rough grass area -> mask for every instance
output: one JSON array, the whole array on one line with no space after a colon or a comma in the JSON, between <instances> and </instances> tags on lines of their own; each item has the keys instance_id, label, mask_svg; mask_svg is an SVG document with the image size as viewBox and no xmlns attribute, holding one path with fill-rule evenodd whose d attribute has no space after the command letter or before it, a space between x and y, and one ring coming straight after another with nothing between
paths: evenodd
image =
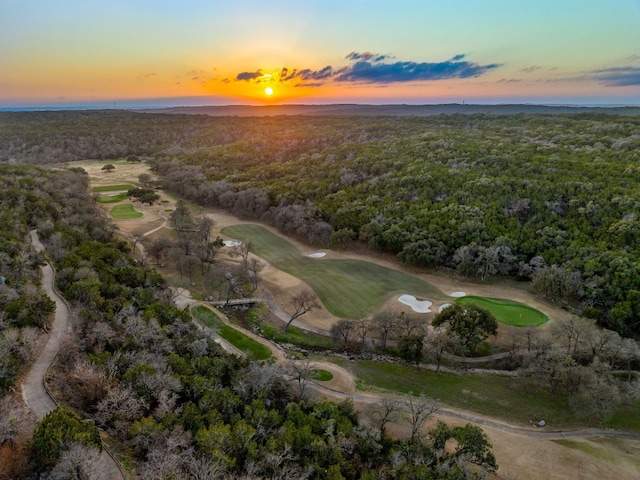
<instances>
[{"instance_id":1,"label":"rough grass area","mask_svg":"<svg viewBox=\"0 0 640 480\"><path fill-rule=\"evenodd\" d=\"M129 219L141 217L143 216L143 213L139 212L135 210L132 204L121 204L123 205L118 205L114 207L110 210L110 215L117 219Z\"/></svg>"},{"instance_id":2,"label":"rough grass area","mask_svg":"<svg viewBox=\"0 0 640 480\"><path fill-rule=\"evenodd\" d=\"M633 470L640 472L640 459L634 451L626 444L618 439L598 439L597 443L588 439L562 439L553 441L570 449L580 451L592 457L603 460L611 464L617 464L621 463L626 464Z\"/></svg>"},{"instance_id":3,"label":"rough grass area","mask_svg":"<svg viewBox=\"0 0 640 480\"><path fill-rule=\"evenodd\" d=\"M400 271L359 260L339 260L311 258L302 255L293 245L258 225L237 225L222 229L222 233L232 238L251 244L251 251L266 260L276 268L299 278L310 285L328 310L334 315L341 318L357 318L363 314L370 314L378 309L389 297L399 294L408 294L431 300L443 300L448 298L434 286L418 278Z\"/></svg>"},{"instance_id":4,"label":"rough grass area","mask_svg":"<svg viewBox=\"0 0 640 480\"><path fill-rule=\"evenodd\" d=\"M330 372L325 370L319 369L311 369L310 374L311 378L317 381L329 381L333 379L333 374Z\"/></svg>"},{"instance_id":5,"label":"rough grass area","mask_svg":"<svg viewBox=\"0 0 640 480\"><path fill-rule=\"evenodd\" d=\"M209 328L215 329L222 338L244 353L259 360L265 360L271 357L271 350L266 346L256 341L226 324L210 309L203 306L199 306L192 309L192 313L196 319Z\"/></svg>"},{"instance_id":6,"label":"rough grass area","mask_svg":"<svg viewBox=\"0 0 640 480\"><path fill-rule=\"evenodd\" d=\"M363 360L349 361L333 357L323 358L344 368L355 376L357 388L364 391L382 390L405 394L422 394L446 405L522 425L527 425L529 420L545 420L550 428L575 428L583 426L601 427L597 420L588 418L581 419L567 407L567 397L563 394L553 394L543 385L533 382L531 378L523 378L492 375L437 374L430 370L417 370L407 366ZM635 424L619 425L620 429L638 431ZM614 426L607 423L608 428Z\"/></svg>"},{"instance_id":7,"label":"rough grass area","mask_svg":"<svg viewBox=\"0 0 640 480\"><path fill-rule=\"evenodd\" d=\"M92 191L96 193L108 192L117 191L127 191L131 189L135 188L135 186L131 184L121 184L119 185L115 185L97 186L92 188Z\"/></svg>"},{"instance_id":8,"label":"rough grass area","mask_svg":"<svg viewBox=\"0 0 640 480\"><path fill-rule=\"evenodd\" d=\"M262 326L262 336L275 342L281 345L289 344L311 349L329 349L333 346L333 342L330 338L292 326L285 332L279 330L276 326L264 324Z\"/></svg>"},{"instance_id":9,"label":"rough grass area","mask_svg":"<svg viewBox=\"0 0 640 480\"><path fill-rule=\"evenodd\" d=\"M519 302L509 300L474 296L465 296L457 299L456 302L462 304L468 304L472 303L491 312L499 322L516 327L537 326L546 322L550 319L540 311Z\"/></svg>"},{"instance_id":10,"label":"rough grass area","mask_svg":"<svg viewBox=\"0 0 640 480\"><path fill-rule=\"evenodd\" d=\"M100 203L104 204L109 203L116 203L127 199L128 197L127 193L126 192L122 192L115 195L102 195L97 198L97 202Z\"/></svg>"}]
</instances>

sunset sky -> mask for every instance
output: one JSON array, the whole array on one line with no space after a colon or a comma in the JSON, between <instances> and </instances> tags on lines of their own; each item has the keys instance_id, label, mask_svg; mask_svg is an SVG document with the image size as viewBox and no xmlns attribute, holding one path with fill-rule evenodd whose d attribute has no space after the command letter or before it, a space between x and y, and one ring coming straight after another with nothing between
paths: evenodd
<instances>
[{"instance_id":1,"label":"sunset sky","mask_svg":"<svg viewBox=\"0 0 640 480\"><path fill-rule=\"evenodd\" d=\"M297 103L535 103L562 104L640 104L640 0L165 0L0 0L0 107L102 105L138 106Z\"/></svg>"}]
</instances>

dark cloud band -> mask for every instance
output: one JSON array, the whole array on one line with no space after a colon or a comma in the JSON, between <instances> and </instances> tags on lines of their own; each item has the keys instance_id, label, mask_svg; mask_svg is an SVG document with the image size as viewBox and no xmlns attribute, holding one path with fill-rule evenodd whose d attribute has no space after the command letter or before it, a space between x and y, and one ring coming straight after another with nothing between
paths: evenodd
<instances>
[{"instance_id":1,"label":"dark cloud band","mask_svg":"<svg viewBox=\"0 0 640 480\"><path fill-rule=\"evenodd\" d=\"M388 84L393 83L477 77L502 65L497 63L483 65L465 60L466 54L459 54L444 62L421 62L403 61L389 62L394 57L370 52L350 52L345 58L350 61L350 65L338 68L329 65L319 70L282 68L277 76L279 82L299 81L298 86L318 86L330 81L340 82ZM236 80L241 81L255 80L263 76L262 70L254 72L243 72L236 75Z\"/></svg>"}]
</instances>

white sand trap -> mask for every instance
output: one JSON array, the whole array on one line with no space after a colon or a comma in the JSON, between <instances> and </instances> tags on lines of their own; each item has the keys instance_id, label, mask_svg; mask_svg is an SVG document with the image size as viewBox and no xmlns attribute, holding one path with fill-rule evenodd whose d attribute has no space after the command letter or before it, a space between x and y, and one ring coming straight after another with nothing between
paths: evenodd
<instances>
[{"instance_id":1,"label":"white sand trap","mask_svg":"<svg viewBox=\"0 0 640 480\"><path fill-rule=\"evenodd\" d=\"M460 291L456 291L458 292L453 292L448 296L453 297L462 297L466 296L466 292Z\"/></svg>"},{"instance_id":2,"label":"white sand trap","mask_svg":"<svg viewBox=\"0 0 640 480\"><path fill-rule=\"evenodd\" d=\"M451 303L445 303L441 305L440 305L438 309L439 314L441 312L448 307L451 306Z\"/></svg>"},{"instance_id":3,"label":"white sand trap","mask_svg":"<svg viewBox=\"0 0 640 480\"><path fill-rule=\"evenodd\" d=\"M428 313L431 311L429 308L432 304L432 302L427 300L421 301L417 300L415 296L406 294L399 296L398 301L411 307L415 312L422 313Z\"/></svg>"},{"instance_id":4,"label":"white sand trap","mask_svg":"<svg viewBox=\"0 0 640 480\"><path fill-rule=\"evenodd\" d=\"M326 253L324 252L319 252L315 253L312 253L306 256L313 258L320 258L326 256Z\"/></svg>"},{"instance_id":5,"label":"white sand trap","mask_svg":"<svg viewBox=\"0 0 640 480\"><path fill-rule=\"evenodd\" d=\"M229 247L233 247L242 245L242 243L241 241L231 240L224 240L223 242L225 246Z\"/></svg>"}]
</instances>

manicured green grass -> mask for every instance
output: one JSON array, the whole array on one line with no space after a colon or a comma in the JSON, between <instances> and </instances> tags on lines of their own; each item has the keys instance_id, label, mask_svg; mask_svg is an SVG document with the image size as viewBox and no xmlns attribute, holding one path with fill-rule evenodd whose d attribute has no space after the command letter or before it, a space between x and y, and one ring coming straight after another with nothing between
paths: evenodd
<instances>
[{"instance_id":1,"label":"manicured green grass","mask_svg":"<svg viewBox=\"0 0 640 480\"><path fill-rule=\"evenodd\" d=\"M330 338L297 328L292 326L285 332L279 330L274 326L265 324L261 326L263 334L261 335L279 344L290 344L305 348L316 349L329 349L333 346L333 342Z\"/></svg>"},{"instance_id":2,"label":"manicured green grass","mask_svg":"<svg viewBox=\"0 0 640 480\"><path fill-rule=\"evenodd\" d=\"M332 373L325 370L319 369L312 369L310 373L311 378L318 381L329 381L333 379L333 375Z\"/></svg>"},{"instance_id":3,"label":"manicured green grass","mask_svg":"<svg viewBox=\"0 0 640 480\"><path fill-rule=\"evenodd\" d=\"M418 278L400 271L359 260L337 260L312 258L304 256L291 244L282 238L257 225L238 225L224 228L221 232L228 236L251 244L251 251L266 260L275 267L299 278L309 284L329 311L337 317L346 318L357 318L364 314L370 314L378 309L389 297L399 294L411 294L421 299L442 300L448 298L434 286Z\"/></svg>"},{"instance_id":4,"label":"manicured green grass","mask_svg":"<svg viewBox=\"0 0 640 480\"><path fill-rule=\"evenodd\" d=\"M125 200L129 197L128 196L126 192L124 192L114 195L101 195L101 196L97 198L97 202L105 204L106 203L116 203L120 201Z\"/></svg>"},{"instance_id":5,"label":"manicured green grass","mask_svg":"<svg viewBox=\"0 0 640 480\"><path fill-rule=\"evenodd\" d=\"M115 185L101 186L93 187L92 190L93 192L98 193L116 191L127 191L131 189L135 188L135 186L130 184L121 184L119 185Z\"/></svg>"},{"instance_id":6,"label":"manicured green grass","mask_svg":"<svg viewBox=\"0 0 640 480\"><path fill-rule=\"evenodd\" d=\"M195 318L207 327L215 329L222 338L246 354L260 360L264 360L271 357L271 350L266 346L254 340L246 335L227 325L210 309L203 306L199 306L192 309L192 312Z\"/></svg>"},{"instance_id":7,"label":"manicured green grass","mask_svg":"<svg viewBox=\"0 0 640 480\"><path fill-rule=\"evenodd\" d=\"M135 210L132 204L122 204L114 207L110 210L110 215L118 219L129 219L141 217L143 216L143 213L139 212Z\"/></svg>"},{"instance_id":8,"label":"manicured green grass","mask_svg":"<svg viewBox=\"0 0 640 480\"><path fill-rule=\"evenodd\" d=\"M538 310L521 303L509 300L474 296L465 296L457 299L456 302L463 304L468 304L472 303L491 312L499 322L509 325L520 327L541 325L549 320L547 316Z\"/></svg>"}]
</instances>

